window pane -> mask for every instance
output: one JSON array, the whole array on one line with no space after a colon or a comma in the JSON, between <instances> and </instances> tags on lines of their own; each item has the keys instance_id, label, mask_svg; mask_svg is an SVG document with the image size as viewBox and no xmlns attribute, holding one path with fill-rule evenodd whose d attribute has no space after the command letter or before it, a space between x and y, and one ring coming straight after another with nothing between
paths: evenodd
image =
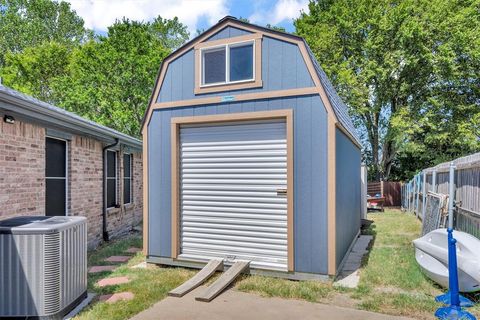
<instances>
[{"instance_id":1,"label":"window pane","mask_svg":"<svg viewBox=\"0 0 480 320\"><path fill-rule=\"evenodd\" d=\"M124 177L130 177L131 175L131 155L129 154L124 154Z\"/></svg>"},{"instance_id":2,"label":"window pane","mask_svg":"<svg viewBox=\"0 0 480 320\"><path fill-rule=\"evenodd\" d=\"M46 177L66 177L66 142L64 141L50 138L46 138Z\"/></svg>"},{"instance_id":3,"label":"window pane","mask_svg":"<svg viewBox=\"0 0 480 320\"><path fill-rule=\"evenodd\" d=\"M225 52L225 48L221 48L207 51L203 51L203 60L204 66L203 64L204 76L204 84L208 84L222 82L226 82Z\"/></svg>"},{"instance_id":4,"label":"window pane","mask_svg":"<svg viewBox=\"0 0 480 320\"><path fill-rule=\"evenodd\" d=\"M116 175L116 152L111 151L107 151L107 176L110 177L115 177Z\"/></svg>"},{"instance_id":5,"label":"window pane","mask_svg":"<svg viewBox=\"0 0 480 320\"><path fill-rule=\"evenodd\" d=\"M124 204L130 203L131 201L131 181L128 177L127 179L124 179Z\"/></svg>"},{"instance_id":6,"label":"window pane","mask_svg":"<svg viewBox=\"0 0 480 320\"><path fill-rule=\"evenodd\" d=\"M46 203L45 212L47 216L65 216L66 196L66 192L65 179L46 179L46 198L45 196Z\"/></svg>"},{"instance_id":7,"label":"window pane","mask_svg":"<svg viewBox=\"0 0 480 320\"><path fill-rule=\"evenodd\" d=\"M116 180L114 179L108 179L107 182L107 206L108 208L113 207L116 205Z\"/></svg>"},{"instance_id":8,"label":"window pane","mask_svg":"<svg viewBox=\"0 0 480 320\"><path fill-rule=\"evenodd\" d=\"M230 47L230 81L248 80L253 78L253 44L246 45Z\"/></svg>"}]
</instances>

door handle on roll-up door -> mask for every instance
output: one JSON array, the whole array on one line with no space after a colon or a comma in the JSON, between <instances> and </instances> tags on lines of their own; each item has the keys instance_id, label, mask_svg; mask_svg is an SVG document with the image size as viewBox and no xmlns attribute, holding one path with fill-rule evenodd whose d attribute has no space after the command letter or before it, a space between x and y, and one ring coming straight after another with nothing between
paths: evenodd
<instances>
[{"instance_id":1,"label":"door handle on roll-up door","mask_svg":"<svg viewBox=\"0 0 480 320\"><path fill-rule=\"evenodd\" d=\"M277 189L276 192L277 192L277 196L284 195L288 194L287 193L287 189Z\"/></svg>"}]
</instances>

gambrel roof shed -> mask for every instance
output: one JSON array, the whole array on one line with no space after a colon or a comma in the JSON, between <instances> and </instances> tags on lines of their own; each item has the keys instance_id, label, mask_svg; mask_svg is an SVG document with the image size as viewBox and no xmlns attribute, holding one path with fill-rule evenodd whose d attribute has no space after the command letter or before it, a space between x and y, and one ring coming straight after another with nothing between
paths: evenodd
<instances>
[{"instance_id":1,"label":"gambrel roof shed","mask_svg":"<svg viewBox=\"0 0 480 320\"><path fill-rule=\"evenodd\" d=\"M168 56L162 63L143 123L145 200L144 221L145 252L151 262L179 265L202 265L207 258L242 259L251 261L252 270L274 271L292 279L335 274L358 233L360 222L360 141L347 109L304 40L297 36L243 22L226 16L215 25Z\"/></svg>"}]
</instances>

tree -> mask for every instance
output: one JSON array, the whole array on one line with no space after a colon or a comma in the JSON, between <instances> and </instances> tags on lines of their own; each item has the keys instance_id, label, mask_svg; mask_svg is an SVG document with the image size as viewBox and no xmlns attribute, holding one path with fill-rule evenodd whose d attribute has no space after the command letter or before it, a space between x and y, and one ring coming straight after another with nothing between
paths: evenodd
<instances>
[{"instance_id":1,"label":"tree","mask_svg":"<svg viewBox=\"0 0 480 320\"><path fill-rule=\"evenodd\" d=\"M376 1L364 0L322 0L309 2L309 13L303 13L295 22L297 33L306 39L320 63L333 82L339 93L350 108L350 112L361 132L366 146L365 154L376 179L387 178L392 174L397 178L405 178L406 173L401 166L407 166L413 171L442 161L446 158L459 156L479 148L479 122L480 114L479 87L480 45L478 31L480 24L479 0L380 0Z\"/></svg>"},{"instance_id":2,"label":"tree","mask_svg":"<svg viewBox=\"0 0 480 320\"><path fill-rule=\"evenodd\" d=\"M17 53L28 47L33 47L41 44L45 42L56 42L62 44L77 44L82 42L92 33L84 28L84 21L70 8L70 4L62 1L59 2L47 0L0 0L0 68L2 67L5 55L9 52Z\"/></svg>"},{"instance_id":3,"label":"tree","mask_svg":"<svg viewBox=\"0 0 480 320\"><path fill-rule=\"evenodd\" d=\"M175 48L184 43L189 37L186 27L176 19L168 20L159 17L152 22L143 23L125 19L115 22L108 30L107 36L101 36L84 44L72 52L68 68L68 75L58 80L55 85L58 97L58 105L105 125L134 136L140 136L139 127L148 102L161 61Z\"/></svg>"},{"instance_id":4,"label":"tree","mask_svg":"<svg viewBox=\"0 0 480 320\"><path fill-rule=\"evenodd\" d=\"M43 101L46 101L54 104L59 102L56 96L57 89L56 86L59 81L68 74L68 63L73 49L69 46L55 42L46 42L35 47L29 47L18 53L14 53L10 52L5 55L5 67L1 70L0 75L3 79L4 83L13 88L22 92L36 97Z\"/></svg>"}]
</instances>

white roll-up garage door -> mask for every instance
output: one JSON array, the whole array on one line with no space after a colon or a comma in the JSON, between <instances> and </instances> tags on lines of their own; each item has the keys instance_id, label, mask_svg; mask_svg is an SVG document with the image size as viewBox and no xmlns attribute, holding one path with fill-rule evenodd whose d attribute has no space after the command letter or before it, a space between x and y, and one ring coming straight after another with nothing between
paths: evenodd
<instances>
[{"instance_id":1,"label":"white roll-up garage door","mask_svg":"<svg viewBox=\"0 0 480 320\"><path fill-rule=\"evenodd\" d=\"M251 267L279 270L287 270L287 198L285 193L287 186L287 149L285 121L272 121L211 124L180 127L180 242L180 258L203 261L213 258L221 258L229 260L241 259L252 260Z\"/></svg>"}]
</instances>

